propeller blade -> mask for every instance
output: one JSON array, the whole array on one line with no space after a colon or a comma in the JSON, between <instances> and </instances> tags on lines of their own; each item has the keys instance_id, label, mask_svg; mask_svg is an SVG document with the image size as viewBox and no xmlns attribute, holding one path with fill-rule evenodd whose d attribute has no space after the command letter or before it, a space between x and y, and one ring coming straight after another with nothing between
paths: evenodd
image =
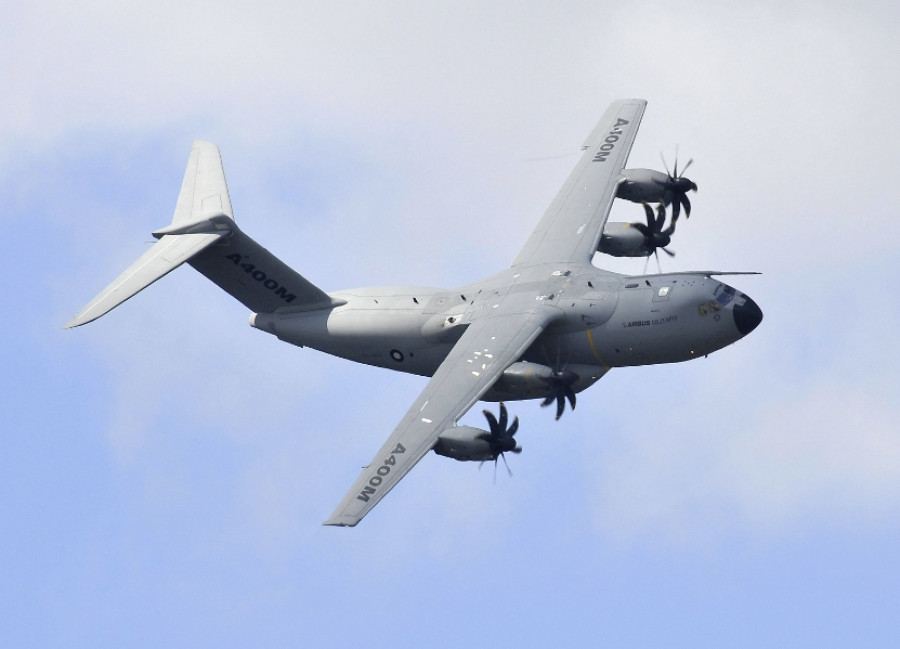
<instances>
[{"instance_id":1,"label":"propeller blade","mask_svg":"<svg viewBox=\"0 0 900 649\"><path fill-rule=\"evenodd\" d=\"M677 220L673 213L673 217L668 228L661 233L661 234L670 239L672 234L674 234Z\"/></svg>"},{"instance_id":2,"label":"propeller blade","mask_svg":"<svg viewBox=\"0 0 900 649\"><path fill-rule=\"evenodd\" d=\"M667 176L672 176L672 174L669 169L665 160L664 156L662 152L660 152L660 155L661 161L666 172ZM676 172L677 170L677 149L676 151Z\"/></svg>"},{"instance_id":3,"label":"propeller blade","mask_svg":"<svg viewBox=\"0 0 900 649\"><path fill-rule=\"evenodd\" d=\"M631 224L631 228L632 227L637 230L645 237L650 237L651 231L647 226L642 223L637 222Z\"/></svg>"},{"instance_id":4,"label":"propeller blade","mask_svg":"<svg viewBox=\"0 0 900 649\"><path fill-rule=\"evenodd\" d=\"M646 215L647 227L649 231L653 231L655 228L655 220L653 211L649 204L645 202L642 203Z\"/></svg>"},{"instance_id":5,"label":"propeller blade","mask_svg":"<svg viewBox=\"0 0 900 649\"><path fill-rule=\"evenodd\" d=\"M505 428L508 422L508 412L503 402L501 402L499 420L488 410L483 411L491 430L477 435L475 438L489 443L491 452L496 463L497 458L507 451L521 452L521 448L517 446L514 436L518 429L519 423L518 417L515 417L509 429ZM515 451L516 447L520 450Z\"/></svg>"},{"instance_id":6,"label":"propeller blade","mask_svg":"<svg viewBox=\"0 0 900 649\"><path fill-rule=\"evenodd\" d=\"M575 404L575 393L572 386L579 380L578 375L573 372L566 370L556 371L550 376L541 378L548 384L549 392L541 404L543 408L556 401L556 420L560 419L565 409L566 400L568 399L573 409Z\"/></svg>"},{"instance_id":7,"label":"propeller blade","mask_svg":"<svg viewBox=\"0 0 900 649\"><path fill-rule=\"evenodd\" d=\"M656 232L661 232L665 222L665 203L661 201L657 210L657 217L654 228Z\"/></svg>"},{"instance_id":8,"label":"propeller blade","mask_svg":"<svg viewBox=\"0 0 900 649\"><path fill-rule=\"evenodd\" d=\"M506 427L508 419L508 413L504 403L502 401L500 404L500 415L498 423L498 434L501 435L506 431Z\"/></svg>"},{"instance_id":9,"label":"propeller blade","mask_svg":"<svg viewBox=\"0 0 900 649\"><path fill-rule=\"evenodd\" d=\"M673 209L672 216L673 222L677 220L680 215L681 204L681 200L678 200L683 197L676 195L671 201Z\"/></svg>"},{"instance_id":10,"label":"propeller blade","mask_svg":"<svg viewBox=\"0 0 900 649\"><path fill-rule=\"evenodd\" d=\"M490 435L487 441L490 441L490 438L496 435L499 425L497 420L495 416L489 410L484 410L483 413L487 420L489 425L490 431ZM482 435L478 437L486 437Z\"/></svg>"},{"instance_id":11,"label":"propeller blade","mask_svg":"<svg viewBox=\"0 0 900 649\"><path fill-rule=\"evenodd\" d=\"M681 194L680 198L685 210L686 217L690 217L691 208L691 204L689 199L685 193Z\"/></svg>"},{"instance_id":12,"label":"propeller blade","mask_svg":"<svg viewBox=\"0 0 900 649\"><path fill-rule=\"evenodd\" d=\"M574 409L576 405L576 395L571 386L567 385L564 393L570 404L571 409L575 410Z\"/></svg>"},{"instance_id":13,"label":"propeller blade","mask_svg":"<svg viewBox=\"0 0 900 649\"><path fill-rule=\"evenodd\" d=\"M503 460L510 478L511 476L512 478L513 474L503 453L501 453L500 456ZM495 467L497 462L495 458Z\"/></svg>"}]
</instances>

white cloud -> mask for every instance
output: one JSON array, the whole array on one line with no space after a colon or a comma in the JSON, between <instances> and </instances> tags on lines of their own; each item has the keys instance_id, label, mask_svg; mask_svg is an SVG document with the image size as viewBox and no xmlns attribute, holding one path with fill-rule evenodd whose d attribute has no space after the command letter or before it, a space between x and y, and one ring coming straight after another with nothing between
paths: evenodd
<instances>
[{"instance_id":1,"label":"white cloud","mask_svg":"<svg viewBox=\"0 0 900 649\"><path fill-rule=\"evenodd\" d=\"M837 377L832 381L799 390L780 404L772 404L754 429L734 440L725 470L734 473L735 498L747 522L765 527L798 527L807 519L830 521L836 519L854 524L878 524L892 519L900 509L900 434L895 423L900 419L900 409L884 386L846 385Z\"/></svg>"},{"instance_id":2,"label":"white cloud","mask_svg":"<svg viewBox=\"0 0 900 649\"><path fill-rule=\"evenodd\" d=\"M899 381L890 342L900 303L891 298L886 275L859 288L856 273L816 285L797 280L767 278L749 283L767 287L770 298L746 287L769 311L759 329L747 339L709 358L678 366L626 370L626 397L615 400L619 386L589 402L599 420L612 425L613 439L592 441L588 455L599 463L589 484L597 528L604 534L624 541L650 537L678 544L706 544L739 533L771 540L816 526L842 530L891 526L900 511L900 409L894 397ZM865 317L873 308L878 317Z\"/></svg>"},{"instance_id":3,"label":"white cloud","mask_svg":"<svg viewBox=\"0 0 900 649\"><path fill-rule=\"evenodd\" d=\"M674 146L696 160L691 173L700 185L694 218L681 224L667 269L709 268L766 270L762 293L753 293L768 315L755 340L787 314L812 282L819 288L811 317L828 329L827 311L836 303L827 288L860 261L891 251L897 228L889 210L896 89L883 67L891 58L890 21L857 8L800 4L726 8L659 3L613 8L584 3L531 6L381 3L377 7L331 3L138 3L25 4L5 11L16 28L2 41L0 73L14 103L0 120L7 155L38 143L76 142L87 134L184 132L186 157L188 133L224 139L223 152L239 220L259 240L327 289L377 282L454 284L493 271L513 255L568 172L571 159L527 161L576 149L609 99L618 95L645 95L651 100L632 163L655 166L661 149L671 162ZM150 434L147 428L174 401L189 426L286 429L307 399L331 409L335 382L360 403L373 404L369 373L344 386L342 366L285 346L277 353L210 287L184 270L139 299L92 343L107 350L117 385L111 439L124 457L131 457ZM630 514L635 528L697 508L704 497L686 473L669 474L668 464L692 467L711 491L729 462L745 469L732 455L760 456L771 439L761 432L738 436L748 448L724 447L719 435L693 429L699 403L691 401L671 439L650 437L609 460L628 491L657 493ZM127 196L97 224L82 225L124 268L126 236L148 237L111 223L135 198ZM759 472L723 491L745 521L766 519L746 496ZM793 360L796 379L806 380L806 361L771 344L755 377ZM818 398L811 392L798 403L758 394L788 419L800 419ZM787 489L772 511L806 511L812 498ZM344 443L377 446L377 435L355 419ZM777 331L786 346L818 351L787 325ZM245 477L261 495L281 480L266 484L259 466ZM148 228L163 225L177 193L177 176L163 210ZM399 406L378 416L378 428L389 431ZM853 325L857 341L872 329L862 318ZM603 381L584 400L605 401ZM624 498L601 506L624 510L635 501ZM172 303L181 305L177 321L152 315L172 312ZM785 471L783 466L758 460L760 471ZM865 394L856 375L847 394ZM831 479L819 477L813 492L821 494ZM322 430L333 424L324 413L316 413ZM622 205L617 219L640 216ZM623 263L633 273L644 268L641 261ZM164 346L134 345L149 338Z\"/></svg>"},{"instance_id":4,"label":"white cloud","mask_svg":"<svg viewBox=\"0 0 900 649\"><path fill-rule=\"evenodd\" d=\"M739 533L770 540L816 525L843 530L892 524L900 507L900 437L895 430L900 411L883 397L836 385L827 385L792 394L753 410L736 399L725 413L694 409L661 415L656 425L629 431L614 446L605 448L589 487L595 506L595 524L604 535L623 541L652 538L664 544L706 544Z\"/></svg>"},{"instance_id":5,"label":"white cloud","mask_svg":"<svg viewBox=\"0 0 900 649\"><path fill-rule=\"evenodd\" d=\"M433 641L435 610L456 601L473 644L517 632L525 644L591 644L599 630L622 645L706 645L733 634L733 619L752 619L757 645L830 644L869 628L879 640L895 636L893 535L899 506L896 324L900 309L894 283L899 220L892 215L898 135L897 8L880 3L507 2L187 2L121 3L82 1L7 3L0 8L0 175L9 272L0 292L10 307L6 409L14 434L3 437L10 468L0 492L11 494L7 544L11 644L69 645L73 637L141 646L196 635L200 645L305 638L318 645L341 627L345 644L396 644L396 636L362 631L404 617L411 644ZM429 455L354 531L319 527L419 391L423 380L351 364L287 345L248 327L245 310L190 269L180 269L100 321L72 332L58 330L69 316L136 257L171 214L192 137L220 143L238 220L248 233L328 290L382 282L452 284L487 274L509 262L569 172L582 140L612 97L644 95L650 101L631 165L658 166L659 152L695 159L690 175L700 186L691 220L681 223L664 269L762 270L763 276L728 278L760 303L766 319L749 338L702 361L610 373L558 422L535 403L515 404L525 453L510 458L515 478ZM509 625L499 630L485 611L506 600ZM58 611L56 625L27 624L46 610ZM620 205L616 219L640 218L640 207ZM642 259L614 266L640 273ZM848 588L865 607L847 608ZM349 609L360 624L339 627Z\"/></svg>"}]
</instances>

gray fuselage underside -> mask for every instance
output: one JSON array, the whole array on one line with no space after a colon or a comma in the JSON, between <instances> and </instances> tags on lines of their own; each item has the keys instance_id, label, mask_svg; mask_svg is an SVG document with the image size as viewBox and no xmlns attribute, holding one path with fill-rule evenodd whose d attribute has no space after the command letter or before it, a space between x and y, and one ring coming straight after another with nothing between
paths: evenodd
<instances>
[{"instance_id":1,"label":"gray fuselage underside","mask_svg":"<svg viewBox=\"0 0 900 649\"><path fill-rule=\"evenodd\" d=\"M361 363L430 377L443 361L468 324L505 291L534 291L534 297L560 309L560 317L546 330L520 359L557 368L572 363L607 368L686 361L716 351L743 337L733 313L735 306L753 302L741 293L704 273L683 273L625 277L586 265L567 265L553 270L548 266L535 282L524 281L511 269L483 281L452 290L421 287L384 286L334 292L329 295L345 303L332 309L309 311L281 309L273 313L252 315L251 323L284 341Z\"/></svg>"}]
</instances>

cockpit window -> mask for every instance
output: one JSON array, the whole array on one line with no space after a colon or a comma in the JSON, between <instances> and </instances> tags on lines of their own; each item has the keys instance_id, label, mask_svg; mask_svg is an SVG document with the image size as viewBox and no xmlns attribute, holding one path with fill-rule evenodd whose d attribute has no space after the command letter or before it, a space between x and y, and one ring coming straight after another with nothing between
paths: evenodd
<instances>
[{"instance_id":1,"label":"cockpit window","mask_svg":"<svg viewBox=\"0 0 900 649\"><path fill-rule=\"evenodd\" d=\"M725 286L723 291L718 295L716 299L719 304L724 307L733 301L736 293L735 289L729 286Z\"/></svg>"}]
</instances>

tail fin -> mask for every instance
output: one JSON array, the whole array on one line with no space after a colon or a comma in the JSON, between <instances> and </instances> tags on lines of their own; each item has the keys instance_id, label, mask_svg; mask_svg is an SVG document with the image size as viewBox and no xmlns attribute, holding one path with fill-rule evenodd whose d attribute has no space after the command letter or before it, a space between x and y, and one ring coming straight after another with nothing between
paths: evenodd
<instances>
[{"instance_id":1,"label":"tail fin","mask_svg":"<svg viewBox=\"0 0 900 649\"><path fill-rule=\"evenodd\" d=\"M339 303L297 273L236 227L220 155L217 147L213 143L194 141L172 222L169 226L152 233L159 240L64 326L69 328L85 324L100 317L182 264L187 262L254 312L270 312L285 306L295 307L299 310L326 308Z\"/></svg>"}]
</instances>

